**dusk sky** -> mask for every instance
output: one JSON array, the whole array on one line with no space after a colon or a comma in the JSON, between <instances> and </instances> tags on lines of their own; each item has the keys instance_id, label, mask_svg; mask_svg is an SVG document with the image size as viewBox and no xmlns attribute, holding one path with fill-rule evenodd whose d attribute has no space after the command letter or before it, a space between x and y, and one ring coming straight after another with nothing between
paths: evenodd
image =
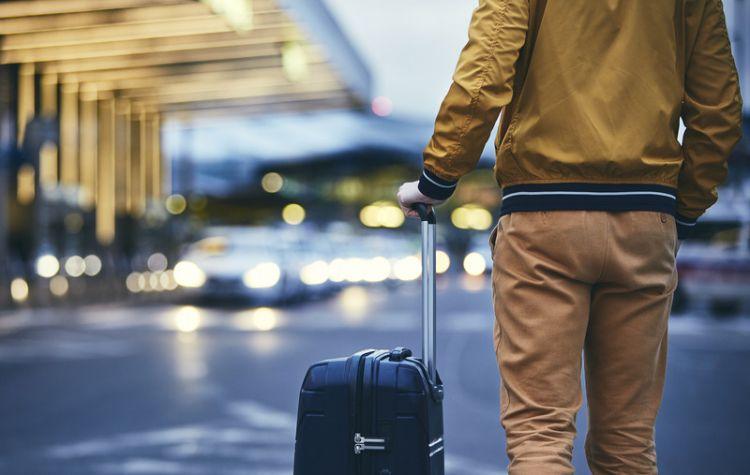
<instances>
[{"instance_id":1,"label":"dusk sky","mask_svg":"<svg viewBox=\"0 0 750 475\"><path fill-rule=\"evenodd\" d=\"M388 96L393 102L395 116L432 121L450 83L450 79L460 51L466 41L469 21L476 1L438 0L324 0L371 69L375 83L374 94Z\"/></svg>"}]
</instances>

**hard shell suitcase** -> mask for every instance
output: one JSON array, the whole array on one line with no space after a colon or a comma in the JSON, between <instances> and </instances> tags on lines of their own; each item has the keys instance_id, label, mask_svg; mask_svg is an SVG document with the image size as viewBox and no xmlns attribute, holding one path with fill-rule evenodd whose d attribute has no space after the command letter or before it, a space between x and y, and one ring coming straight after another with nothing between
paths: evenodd
<instances>
[{"instance_id":1,"label":"hard shell suitcase","mask_svg":"<svg viewBox=\"0 0 750 475\"><path fill-rule=\"evenodd\" d=\"M305 376L300 395L295 446L294 475L444 475L443 413L442 409L443 387L435 368L435 214L420 204L417 208L422 222L422 310L423 316L422 359L413 358L411 350L400 347L390 350L363 350L348 357L323 361L313 365Z\"/></svg>"}]
</instances>

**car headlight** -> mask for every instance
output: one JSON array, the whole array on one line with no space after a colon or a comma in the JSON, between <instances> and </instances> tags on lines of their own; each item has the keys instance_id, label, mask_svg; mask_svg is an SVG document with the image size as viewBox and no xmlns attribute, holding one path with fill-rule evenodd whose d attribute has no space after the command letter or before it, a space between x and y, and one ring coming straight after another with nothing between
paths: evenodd
<instances>
[{"instance_id":1,"label":"car headlight","mask_svg":"<svg viewBox=\"0 0 750 475\"><path fill-rule=\"evenodd\" d=\"M417 280L421 275L421 260L416 256L407 256L395 262L392 270L395 277L400 280L404 281Z\"/></svg>"},{"instance_id":2,"label":"car headlight","mask_svg":"<svg viewBox=\"0 0 750 475\"><path fill-rule=\"evenodd\" d=\"M243 282L246 287L256 289L273 287L278 283L281 277L281 270L277 264L272 262L266 262L257 265L244 273L243 278Z\"/></svg>"},{"instance_id":3,"label":"car headlight","mask_svg":"<svg viewBox=\"0 0 750 475\"><path fill-rule=\"evenodd\" d=\"M328 263L322 260L318 260L303 267L300 271L300 280L307 285L311 286L324 284L329 278L329 267Z\"/></svg>"},{"instance_id":4,"label":"car headlight","mask_svg":"<svg viewBox=\"0 0 750 475\"><path fill-rule=\"evenodd\" d=\"M206 274L198 265L190 261L181 261L174 267L174 278L177 284L183 287L192 288L198 288L203 286L206 281Z\"/></svg>"}]
</instances>

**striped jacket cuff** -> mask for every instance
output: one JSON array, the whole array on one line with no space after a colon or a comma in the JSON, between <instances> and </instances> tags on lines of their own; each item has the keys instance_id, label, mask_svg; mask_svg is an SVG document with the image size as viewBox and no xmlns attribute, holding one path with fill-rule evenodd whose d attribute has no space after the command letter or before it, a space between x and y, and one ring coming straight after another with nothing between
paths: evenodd
<instances>
[{"instance_id":1,"label":"striped jacket cuff","mask_svg":"<svg viewBox=\"0 0 750 475\"><path fill-rule=\"evenodd\" d=\"M424 169L419 179L418 188L421 193L430 198L443 201L449 198L455 190L457 185L457 181L450 181L439 177L426 169Z\"/></svg>"},{"instance_id":2,"label":"striped jacket cuff","mask_svg":"<svg viewBox=\"0 0 750 475\"><path fill-rule=\"evenodd\" d=\"M692 233L697 223L697 219L692 218L688 218L677 213L675 217L677 228L678 239L682 240L688 238Z\"/></svg>"}]
</instances>

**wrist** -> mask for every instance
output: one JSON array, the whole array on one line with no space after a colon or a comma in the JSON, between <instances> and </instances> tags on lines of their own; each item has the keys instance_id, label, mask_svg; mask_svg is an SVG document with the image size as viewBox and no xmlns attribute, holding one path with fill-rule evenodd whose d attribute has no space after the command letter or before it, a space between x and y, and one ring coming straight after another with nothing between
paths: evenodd
<instances>
[{"instance_id":1,"label":"wrist","mask_svg":"<svg viewBox=\"0 0 750 475\"><path fill-rule=\"evenodd\" d=\"M457 185L457 181L453 181L447 180L438 176L424 168L418 182L418 190L424 195L432 199L439 201L443 201L448 199L452 195L455 190Z\"/></svg>"},{"instance_id":2,"label":"wrist","mask_svg":"<svg viewBox=\"0 0 750 475\"><path fill-rule=\"evenodd\" d=\"M677 236L679 240L683 240L689 237L693 232L697 222L697 218L689 218L678 213L677 213L675 217L676 224L677 228Z\"/></svg>"}]
</instances>

